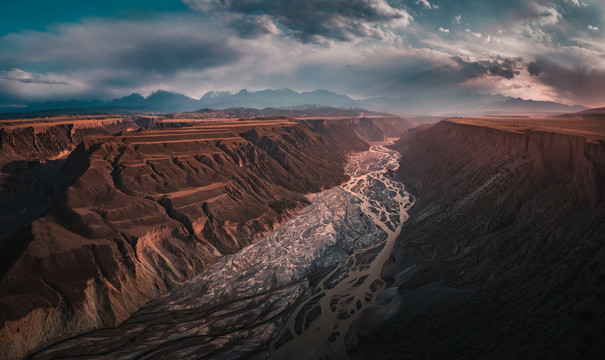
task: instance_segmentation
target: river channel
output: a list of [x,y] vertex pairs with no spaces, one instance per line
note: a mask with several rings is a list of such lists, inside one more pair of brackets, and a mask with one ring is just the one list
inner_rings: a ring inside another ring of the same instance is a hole
[[345,352],[345,335],[358,314],[373,304],[384,283],[380,278],[381,270],[390,253],[414,200],[394,177],[400,154],[382,145],[374,145],[370,150],[352,155],[346,168],[351,180],[340,186],[307,197],[312,203],[279,228],[252,245],[235,254],[227,256],[175,290],[152,301],[116,328],[98,330],[63,341],[35,354],[34,358],[62,357],[120,359],[199,359],[325,359],[340,358]]

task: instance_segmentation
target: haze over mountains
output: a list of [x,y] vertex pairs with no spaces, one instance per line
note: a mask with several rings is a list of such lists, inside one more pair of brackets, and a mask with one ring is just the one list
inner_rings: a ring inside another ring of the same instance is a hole
[[41,111],[48,110],[80,110],[106,112],[158,112],[163,113],[174,112],[195,111],[203,108],[218,109],[225,109],[233,107],[262,108],[274,108],[298,106],[311,104],[338,107],[354,107],[405,115],[463,116],[493,114],[543,114],[571,112],[585,110],[584,106],[576,105],[572,106],[555,102],[527,100],[499,95],[480,94],[476,93],[434,94],[430,96],[377,97],[355,100],[348,96],[325,90],[317,90],[309,92],[298,92],[284,87],[283,89],[252,91],[242,90],[236,93],[225,91],[209,91],[198,100],[179,93],[158,90],[146,97],[136,93],[113,100],[94,100],[86,101],[78,100],[32,103],[22,108],[8,107],[0,108],[0,113]]

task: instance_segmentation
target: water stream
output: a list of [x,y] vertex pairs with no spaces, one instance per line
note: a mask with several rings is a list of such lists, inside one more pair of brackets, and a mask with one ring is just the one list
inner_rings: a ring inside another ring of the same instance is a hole
[[380,277],[381,268],[388,257],[413,199],[393,177],[393,172],[398,166],[399,153],[377,144],[368,151],[352,155],[347,168],[351,180],[338,187],[308,196],[312,203],[284,225],[258,242],[235,254],[227,256],[179,288],[151,302],[117,328],[101,329],[61,342],[38,353],[34,358],[45,358],[64,355],[113,359],[200,358],[227,359],[257,359],[336,358],[345,351],[344,337],[353,320],[366,308],[374,303],[377,293],[384,285]]
[[[313,359],[337,357],[345,352],[344,336],[355,317],[361,310],[374,302],[376,293],[385,285],[380,278],[381,268],[389,255],[403,223],[407,218],[406,210],[411,206],[411,197],[406,193],[402,184],[392,179],[392,171],[398,167],[399,154],[382,146],[375,146],[367,152],[352,155],[346,171],[352,179],[341,187],[358,201],[361,216],[367,216],[375,226],[369,226],[362,234],[371,235],[370,242],[359,242],[363,237],[353,241],[354,251],[311,290],[312,295],[298,306],[282,330],[282,336],[272,343],[272,358],[283,359]],[[282,346],[283,340],[290,340]]]

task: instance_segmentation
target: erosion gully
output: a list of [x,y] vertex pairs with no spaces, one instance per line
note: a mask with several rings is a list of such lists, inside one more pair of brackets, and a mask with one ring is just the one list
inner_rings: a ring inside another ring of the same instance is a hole
[[37,353],[32,358],[71,357],[119,359],[196,358],[227,359],[326,359],[341,358],[346,352],[345,336],[352,323],[361,312],[373,304],[384,283],[380,278],[381,269],[389,256],[414,199],[393,176],[393,171],[398,167],[399,153],[380,144],[374,144],[370,150],[352,155],[346,168],[351,180],[340,186],[307,197],[313,203],[301,211],[295,217],[261,240],[235,254],[227,256],[175,290],[154,300],[116,328],[101,329],[60,342]]

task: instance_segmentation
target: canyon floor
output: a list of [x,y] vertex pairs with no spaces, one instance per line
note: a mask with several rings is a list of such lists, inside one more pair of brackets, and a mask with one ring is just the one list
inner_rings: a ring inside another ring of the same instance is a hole
[[355,316],[375,302],[376,295],[383,286],[380,273],[413,201],[389,171],[397,168],[398,157],[396,152],[376,145],[368,151],[353,155],[347,167],[351,179],[341,186],[309,196],[311,204],[273,233],[237,253],[226,257],[174,291],[153,301],[117,328],[100,330],[64,341],[35,354],[32,358],[41,359],[62,357],[95,356],[118,359],[143,358],[273,358],[277,359],[334,358],[344,356],[346,349],[344,338]]

